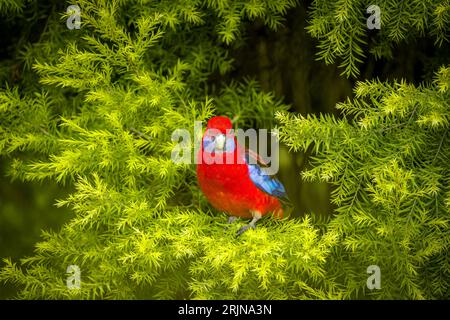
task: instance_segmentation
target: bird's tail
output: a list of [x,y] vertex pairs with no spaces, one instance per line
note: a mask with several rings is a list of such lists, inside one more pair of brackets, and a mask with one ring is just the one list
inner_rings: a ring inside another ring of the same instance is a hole
[[278,205],[273,211],[273,216],[276,218],[286,218],[290,216],[294,210],[294,207],[292,203],[286,195],[285,197],[281,198],[278,199]]
[[280,206],[273,211],[273,216],[278,219],[282,219],[284,216],[284,212],[281,206]]

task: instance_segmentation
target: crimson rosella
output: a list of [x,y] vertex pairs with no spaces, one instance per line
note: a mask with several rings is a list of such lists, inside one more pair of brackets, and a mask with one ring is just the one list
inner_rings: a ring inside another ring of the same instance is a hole
[[[283,210],[279,199],[287,198],[285,189],[281,182],[275,178],[264,173],[264,167],[257,164],[262,162],[258,154],[239,145],[232,130],[232,123],[229,118],[222,116],[217,116],[209,119],[197,158],[197,175],[199,184],[202,191],[211,204],[218,210],[223,211],[229,215],[228,223],[232,223],[237,217],[252,218],[251,222],[239,229],[238,236],[250,228],[256,228],[256,222],[264,215],[271,213],[276,217],[283,217]],[[257,161],[249,161],[251,159]]]

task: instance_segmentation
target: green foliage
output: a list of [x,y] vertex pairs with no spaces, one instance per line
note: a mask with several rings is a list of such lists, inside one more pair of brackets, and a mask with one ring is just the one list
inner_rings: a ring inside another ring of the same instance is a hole
[[[450,18],[450,2],[446,0],[386,0],[380,1],[342,0],[337,1],[319,0],[314,0],[312,5],[311,22],[307,29],[311,35],[320,40],[318,58],[328,63],[334,63],[337,57],[341,59],[340,67],[344,69],[342,73],[349,77],[359,75],[358,66],[367,55],[367,51],[379,58],[392,58],[394,54],[393,50],[395,45],[407,41],[412,41],[418,37],[428,35],[434,38],[436,44],[440,46],[445,42],[449,42]],[[377,5],[380,9],[381,29],[372,31],[373,36],[368,32],[366,22],[369,15],[366,11],[370,5]]]
[[340,240],[327,270],[331,270],[346,283],[347,297],[357,297],[365,278],[361,273],[368,265],[377,265],[382,269],[383,290],[375,291],[379,297],[394,299],[400,297],[415,299],[431,298],[440,299],[449,297],[449,262],[448,254],[450,246],[449,217],[450,210],[449,165],[450,145],[449,126],[450,114],[449,67],[443,67],[438,74],[434,85],[417,87],[401,82],[390,84],[374,81],[359,82],[355,89],[355,98],[337,106],[349,119],[338,120],[331,116],[295,116],[279,113],[281,139],[294,149],[303,151],[311,147],[313,154],[312,169],[302,172],[302,177],[307,180],[328,182],[335,186],[330,200],[337,206],[337,214],[327,227],[328,232],[339,234]]
[[[76,187],[69,196],[57,201],[57,207],[69,207],[74,215],[58,232],[44,232],[34,254],[17,262],[4,258],[0,281],[12,283],[19,288],[19,298],[109,299],[158,298],[330,299],[371,297],[380,298],[448,298],[449,198],[448,145],[450,68],[442,67],[434,83],[418,87],[402,82],[391,84],[375,81],[359,83],[355,90],[356,98],[338,105],[345,118],[289,115],[287,107],[271,93],[263,93],[254,80],[223,82],[217,79],[231,72],[234,64],[228,50],[244,43],[244,22],[258,20],[273,29],[279,27],[287,10],[298,3],[292,0],[179,0],[175,1],[87,0],[78,1],[81,11],[81,30],[66,29],[66,6],[72,3],[0,0],[0,15],[12,13],[38,24],[44,11],[46,19],[37,36],[23,21],[16,23],[26,30],[10,53],[13,58],[1,61],[0,72],[3,88],[0,92],[0,154],[13,160],[8,172],[10,178],[26,181],[51,181]],[[179,128],[193,129],[195,121],[205,121],[214,114],[227,114],[241,127],[271,127],[276,113],[282,141],[295,150],[312,149],[315,154],[311,169],[302,173],[303,179],[326,181],[335,186],[331,199],[337,208],[335,217],[324,223],[316,222],[313,214],[296,219],[276,221],[265,219],[259,225],[239,238],[234,237],[243,220],[224,231],[225,215],[213,211],[197,187],[194,166],[172,163],[170,156],[177,141],[172,141],[172,133]],[[361,28],[365,20],[360,1],[315,1],[312,8],[312,21],[309,31],[320,40],[321,55],[328,63],[341,56],[348,74],[355,74],[364,38]],[[440,45],[445,40],[448,27],[447,2],[438,4],[415,0],[427,6],[419,14],[424,24],[414,24],[415,32],[429,31]],[[382,291],[366,293],[367,265],[378,264],[382,271]],[[66,285],[66,267],[76,264],[81,268],[81,290],[69,290]],[[396,43],[406,37],[392,25],[386,44]],[[391,22],[404,19],[395,15],[397,7],[386,1],[384,8]],[[31,14],[24,3],[36,9]]]
[[3,0],[1,1],[0,2],[0,12],[4,14],[15,13],[21,13],[25,4],[26,0]]

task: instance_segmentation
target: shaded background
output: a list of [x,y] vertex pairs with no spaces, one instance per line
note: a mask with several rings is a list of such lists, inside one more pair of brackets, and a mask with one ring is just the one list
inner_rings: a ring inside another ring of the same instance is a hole
[[[250,77],[259,81],[264,91],[272,91],[286,103],[291,105],[291,111],[304,114],[313,113],[332,113],[339,116],[335,104],[352,96],[352,88],[356,81],[375,78],[382,80],[404,79],[412,83],[418,84],[423,81],[431,81],[433,74],[442,63],[449,62],[450,50],[448,44],[440,49],[435,48],[432,41],[426,38],[418,39],[414,43],[403,44],[394,49],[395,57],[388,61],[383,60],[377,61],[369,56],[360,67],[361,73],[359,79],[350,79],[340,76],[339,62],[332,65],[326,65],[320,61],[316,61],[317,42],[306,33],[308,1],[304,1],[301,6],[290,11],[287,16],[284,26],[276,32],[272,32],[261,23],[249,23],[245,26],[243,46],[230,49],[235,61],[235,70],[225,77],[212,78],[211,82],[219,84],[223,81],[238,80]],[[72,216],[68,208],[58,208],[54,206],[56,199],[62,199],[71,191],[70,187],[62,187],[49,182],[35,184],[31,183],[12,182],[7,175],[7,169],[10,164],[10,159],[1,158],[0,166],[0,258],[10,257],[15,260],[31,254],[35,243],[39,241],[41,230],[57,230]],[[309,213],[326,217],[332,215],[333,209],[329,202],[330,185],[322,183],[306,183],[301,181],[300,173],[307,165],[307,154],[288,152],[287,148],[282,147],[280,157],[280,171],[279,175],[295,205],[294,216]],[[42,27],[2,20],[0,24],[0,60],[8,60],[14,57],[18,46],[16,42],[19,34],[28,33],[30,42],[38,41]],[[11,298],[15,292],[13,284],[0,285],[0,299]],[[41,9],[31,8],[29,12],[40,12],[44,20],[46,7],[50,12],[57,2],[49,1]],[[11,74],[11,80],[20,75],[21,66],[17,66]],[[366,51],[368,55],[370,43]]]

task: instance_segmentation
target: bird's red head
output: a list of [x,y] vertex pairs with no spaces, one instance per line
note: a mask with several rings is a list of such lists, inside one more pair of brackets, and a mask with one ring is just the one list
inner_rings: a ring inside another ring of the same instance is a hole
[[207,125],[207,129],[215,129],[220,131],[221,133],[226,134],[227,130],[231,130],[232,128],[232,123],[230,119],[228,117],[224,116],[215,116],[208,121]]

